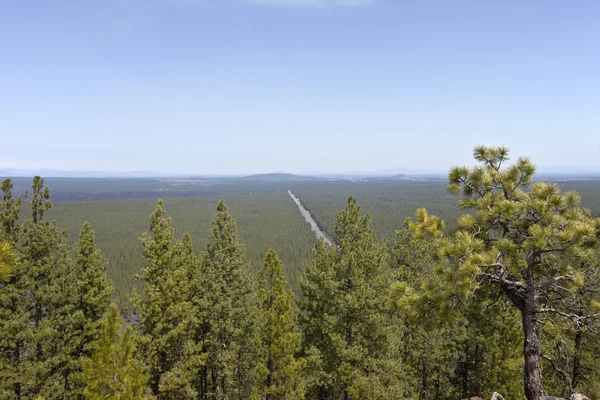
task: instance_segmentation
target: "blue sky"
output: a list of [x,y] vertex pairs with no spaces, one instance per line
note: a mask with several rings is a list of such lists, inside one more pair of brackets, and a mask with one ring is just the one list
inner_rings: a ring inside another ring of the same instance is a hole
[[401,168],[421,168],[444,171],[453,164],[471,164],[471,150],[475,144],[502,144],[512,148],[513,156],[528,155],[540,166],[577,165],[600,166],[600,2],[593,0],[477,0],[473,1],[393,0],[0,0],[0,167],[122,171],[137,170],[207,174],[257,173],[272,171],[307,172],[374,171]]

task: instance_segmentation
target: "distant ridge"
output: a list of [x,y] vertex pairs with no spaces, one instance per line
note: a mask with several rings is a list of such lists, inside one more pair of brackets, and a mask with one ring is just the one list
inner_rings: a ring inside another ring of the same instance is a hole
[[401,173],[392,177],[392,179],[399,180],[409,180],[412,178],[407,174]]
[[319,180],[323,178],[309,176],[291,174],[291,173],[276,172],[274,173],[256,174],[243,177],[242,179],[249,180],[254,180],[277,181],[290,181],[313,180]]
[[[209,174],[195,173],[169,173],[139,170],[138,171],[62,170],[45,168],[39,169],[26,169],[0,168],[0,177],[32,177],[38,175],[44,178],[120,178],[124,179],[131,178],[169,178],[192,177],[203,178],[256,180],[273,181],[296,181],[368,178],[378,178],[398,180],[447,179],[447,172],[439,172],[431,170],[407,169],[385,170],[368,172],[352,171],[341,173],[330,173],[314,171],[298,173],[276,172],[246,175],[239,173],[220,174],[216,173]],[[600,179],[600,167],[590,166],[540,166],[536,172],[536,179]]]

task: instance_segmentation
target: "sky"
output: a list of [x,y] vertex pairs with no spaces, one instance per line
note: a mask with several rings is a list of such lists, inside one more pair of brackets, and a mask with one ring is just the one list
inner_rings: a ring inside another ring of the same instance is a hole
[[0,168],[126,171],[142,170],[170,173],[217,174],[244,174],[283,171],[295,173],[397,170],[402,168],[444,171],[453,165],[472,164],[472,149],[476,144],[505,145],[511,149],[513,158],[528,156],[539,166],[581,165],[600,168],[600,1],[590,0],[115,0],[0,0]]

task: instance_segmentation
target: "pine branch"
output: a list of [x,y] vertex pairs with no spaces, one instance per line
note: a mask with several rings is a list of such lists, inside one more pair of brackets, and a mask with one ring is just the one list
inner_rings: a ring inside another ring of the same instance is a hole
[[546,307],[548,308],[534,309],[534,313],[538,314],[547,313],[552,313],[563,317],[572,321],[578,325],[585,323],[588,320],[600,317],[600,313],[593,314],[581,316],[576,314],[568,313],[558,310],[554,308]]
[[[488,273],[480,273],[479,276],[484,280],[488,280],[492,282],[499,283],[507,287],[512,288],[516,288],[524,290],[528,290],[528,285],[518,281],[514,281],[507,279],[501,275],[495,275]],[[499,267],[503,269],[507,267],[500,263],[492,264],[483,265],[480,267],[484,268]]]
[[565,276],[559,276],[551,279],[538,285],[537,285],[536,289],[545,289],[550,287],[561,281],[572,281],[574,280],[572,276],[568,275],[563,275]]

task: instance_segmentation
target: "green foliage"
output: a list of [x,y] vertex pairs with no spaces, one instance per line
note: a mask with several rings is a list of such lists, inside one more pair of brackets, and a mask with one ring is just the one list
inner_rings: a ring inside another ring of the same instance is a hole
[[0,283],[8,281],[11,276],[12,276],[14,267],[16,265],[18,257],[16,253],[10,243],[6,241],[0,241]]
[[306,270],[302,282],[302,323],[305,351],[318,359],[321,367],[308,393],[308,398],[342,398],[349,399],[372,398],[403,398],[405,393],[401,380],[402,368],[392,357],[392,327],[386,311],[387,307],[389,280],[386,247],[376,240],[374,231],[369,227],[370,215],[362,216],[354,198],[349,198],[346,208],[338,215],[335,227],[335,242],[337,246],[329,247],[321,240],[316,244],[313,265]]
[[[543,398],[540,338],[537,325],[544,322],[545,316],[563,318],[563,324],[574,318],[581,321],[560,297],[567,297],[573,292],[589,264],[598,258],[598,231],[600,221],[592,219],[589,211],[579,208],[579,196],[573,192],[561,193],[556,184],[541,182],[532,183],[535,166],[526,158],[520,158],[513,165],[503,168],[503,164],[508,160],[508,150],[502,147],[494,148],[479,146],[474,149],[474,158],[482,164],[475,167],[456,167],[450,170],[448,192],[464,194],[459,206],[475,212],[459,220],[459,232],[436,240],[440,256],[451,263],[443,271],[455,285],[447,285],[444,291],[448,295],[454,294],[468,298],[481,287],[489,284],[501,291],[521,312],[525,337],[524,350],[525,372],[525,394],[529,400]],[[413,232],[429,232],[440,237],[440,232],[431,230],[421,210],[416,222],[407,223]],[[524,191],[531,185],[529,192]]]
[[438,215],[449,222],[448,229],[452,230],[456,228],[455,220],[461,215],[461,211],[456,209],[455,200],[451,194],[445,193],[445,182],[438,180],[426,180],[404,181],[380,179],[361,182],[336,181],[332,182],[314,182],[301,185],[296,185],[291,189],[301,200],[306,209],[310,212],[322,230],[332,236],[337,215],[344,206],[347,198],[352,195],[361,204],[361,208],[372,216],[372,226],[380,238],[393,239],[395,231],[402,226],[406,218],[413,216],[415,209],[425,207],[433,214]]
[[[147,228],[148,215],[154,211],[157,201],[152,199],[122,200],[75,202],[55,202],[47,216],[57,219],[69,232],[69,237],[75,237],[84,222],[89,221],[96,233],[97,243],[108,260],[107,274],[115,283],[115,299],[124,315],[131,315],[131,307],[125,296],[135,288],[141,293],[144,282],[133,279],[145,263],[138,238]],[[298,292],[298,281],[303,265],[309,261],[316,239],[287,193],[254,193],[250,196],[233,193],[227,200],[228,207],[235,213],[240,240],[246,245],[251,274],[257,274],[269,248],[277,248],[286,267],[286,276],[292,289]],[[193,238],[194,251],[200,253],[206,246],[216,203],[219,198],[209,197],[195,198],[164,198],[164,205],[172,219],[172,226],[175,231],[175,240],[181,239],[186,232]]]
[[[223,197],[236,217],[240,239],[246,246],[251,273],[257,273],[269,248],[276,249],[285,265],[288,282],[295,294],[299,296],[299,277],[305,265],[310,263],[316,239],[286,192],[289,188],[299,197],[321,227],[329,236],[333,236],[336,215],[344,206],[348,195],[355,195],[363,210],[372,214],[372,226],[381,238],[393,240],[395,230],[402,226],[406,218],[414,215],[415,209],[423,207],[447,222],[447,231],[454,231],[462,211],[456,208],[456,199],[443,191],[446,184],[443,180],[398,181],[381,179],[364,182],[333,181],[279,182],[252,182],[244,180],[169,184],[166,180],[138,179],[96,179],[50,178],[46,180],[52,189],[53,206],[47,213],[48,217],[59,221],[61,226],[67,229],[70,238],[75,239],[84,222],[90,222],[96,233],[97,244],[108,261],[107,273],[114,282],[116,299],[122,312],[127,316],[132,311],[125,295],[134,289],[141,290],[141,283],[133,278],[144,264],[138,239],[140,232],[146,230],[147,216],[154,210],[158,196],[163,197],[178,239],[186,232],[193,237],[194,249],[198,252],[205,248],[215,203]],[[600,209],[597,193],[600,187],[597,181],[561,182],[561,187],[581,193],[582,204],[596,212]],[[20,193],[25,185],[23,178],[16,178],[14,193]],[[136,198],[142,194],[148,198]]]
[[[23,353],[28,335],[27,330],[29,323],[29,317],[26,311],[25,299],[25,292],[21,282],[23,274],[23,267],[19,261],[11,270],[11,277],[0,289],[0,399],[12,399],[21,392],[21,387],[25,381],[24,374],[28,374],[28,366],[25,361]],[[20,198],[13,198],[12,193],[13,186],[9,178],[2,183],[3,196],[0,205],[0,235],[7,243],[15,243],[17,240]]]
[[396,281],[392,285],[392,301],[404,321],[405,326],[402,358],[411,367],[417,382],[412,390],[422,399],[455,399],[478,395],[484,398],[490,398],[494,390],[500,392],[511,398],[523,398],[521,386],[518,379],[522,370],[522,359],[519,349],[522,338],[519,328],[518,319],[506,303],[495,299],[491,301],[482,293],[468,299],[440,296],[440,288],[448,284],[438,273],[442,265],[436,258],[437,249],[434,243],[423,240],[421,232],[404,229],[398,231],[391,252]]
[[1,202],[0,203],[0,222],[1,220],[0,231],[2,236],[14,240],[16,234],[18,229],[18,222],[22,201],[20,197],[14,197],[13,194],[14,185],[11,179],[6,179],[0,184],[0,189],[3,193]]
[[108,309],[113,292],[112,284],[105,274],[106,263],[94,241],[94,233],[89,224],[85,223],[81,231],[76,249],[75,263],[67,262],[68,270],[65,280],[70,283],[61,285],[64,291],[62,307],[56,310],[58,314],[55,323],[62,335],[62,348],[56,356],[55,363],[59,365],[60,376],[62,381],[60,389],[56,387],[47,389],[48,398],[58,395],[62,397],[81,397],[83,388],[85,385],[82,367],[83,358],[89,356],[91,343],[100,335],[100,321]]
[[16,337],[22,337],[23,341],[17,341],[12,363],[17,372],[21,368],[24,372],[15,377],[15,391],[25,394],[40,394],[48,398],[53,398],[70,392],[76,384],[73,380],[73,375],[77,368],[77,360],[73,359],[73,353],[79,343],[79,334],[66,336],[66,332],[77,331],[76,326],[80,326],[80,314],[76,314],[77,296],[77,278],[74,264],[70,258],[65,241],[65,233],[59,229],[55,223],[43,220],[43,215],[51,206],[49,199],[49,192],[41,178],[37,177],[33,179],[32,193],[28,196],[32,209],[32,219],[28,219],[19,227],[16,244],[21,262],[21,273],[18,278],[18,285],[22,290],[21,294],[22,312],[29,321],[28,325],[20,327]]
[[213,222],[213,227],[206,250],[201,259],[201,270],[194,285],[201,294],[201,304],[206,305],[202,315],[203,319],[196,336],[203,339],[206,366],[202,368],[199,384],[199,392],[202,397],[213,397],[219,399],[248,398],[253,383],[251,377],[255,359],[255,350],[252,345],[252,341],[255,336],[256,322],[254,318],[256,314],[256,302],[254,285],[250,275],[244,249],[238,238],[236,224],[223,200],[218,203],[216,217]]
[[575,289],[567,295],[559,292],[554,293],[554,301],[560,301],[565,309],[574,315],[584,317],[578,321],[576,317],[571,323],[565,324],[555,318],[548,318],[542,328],[543,355],[547,373],[548,388],[567,397],[574,392],[585,393],[594,398],[600,395],[599,377],[600,371],[600,361],[597,356],[600,349],[599,331],[600,323],[600,291],[596,289],[600,286],[599,264],[595,263],[583,269],[583,273],[577,277],[581,281]]
[[77,278],[79,297],[78,311],[82,313],[85,322],[83,328],[81,350],[83,355],[87,355],[89,351],[88,347],[91,342],[96,339],[99,333],[99,323],[109,307],[113,293],[113,285],[106,275],[106,261],[102,256],[100,251],[95,244],[95,234],[89,223],[85,223],[79,235],[79,239],[76,249],[76,257],[75,261],[77,268],[78,276]]
[[252,392],[252,397],[256,399],[279,400],[288,399],[304,399],[303,362],[294,358],[300,346],[300,335],[296,331],[297,315],[293,305],[293,294],[285,288],[287,284],[283,271],[283,265],[274,250],[270,249],[266,256],[260,276],[258,295],[258,323],[261,328],[256,341],[259,354],[256,367],[257,381]]
[[[157,190],[168,197],[201,196],[166,200],[175,222],[167,218],[161,201],[150,219],[150,229],[140,242],[134,241],[156,201],[144,199],[50,204],[44,181],[36,177],[29,201],[32,211],[20,219],[21,199],[12,195],[23,187],[4,180],[0,212],[0,240],[13,248],[11,277],[0,285],[0,399],[69,398],[88,398],[150,398],[152,391],[160,398],[300,398],[329,399],[390,398],[453,399],[502,392],[506,398],[524,398],[518,379],[525,365],[526,378],[535,377],[534,348],[525,349],[525,362],[520,345],[538,342],[546,390],[564,396],[576,390],[598,397],[599,305],[596,225],[591,212],[579,208],[577,193],[562,193],[551,183],[532,183],[533,165],[525,158],[506,168],[507,149],[478,147],[474,153],[481,166],[452,169],[448,191],[464,194],[460,206],[469,213],[461,217],[436,181],[305,182],[213,181],[188,183],[148,180],[99,180],[92,183],[82,180],[55,180],[59,199],[155,197]],[[319,241],[302,279],[300,335],[295,331],[296,314],[290,289],[298,290],[299,272],[316,240],[285,190],[292,188],[337,245],[330,247]],[[335,220],[334,216],[343,206],[340,194],[355,192],[374,217],[373,224],[382,238],[394,239],[391,249],[377,239],[368,214],[363,216],[352,198]],[[116,307],[106,311],[113,292],[105,271],[117,279],[117,297],[133,325],[125,331]],[[595,205],[597,182],[567,182],[561,186],[582,191],[583,204]],[[219,202],[210,237],[200,234],[208,230],[216,196],[223,194],[239,216],[239,230],[224,202]],[[144,290],[134,302],[139,312],[132,315],[122,296],[134,287]],[[71,243],[57,224],[46,217],[59,218],[73,234]],[[413,209],[418,208],[416,221],[407,220],[406,228],[393,233]],[[196,245],[207,249],[198,260],[193,253],[191,234]],[[264,259],[258,289],[252,275]],[[432,214],[458,219],[447,228],[443,220]],[[139,270],[140,283],[133,283],[133,270]],[[95,244],[100,245],[110,260],[105,261]],[[287,269],[275,253],[271,248],[278,248]],[[98,229],[97,239],[87,219]]]
[[460,387],[453,382],[456,377],[460,354],[457,348],[458,333],[453,322],[461,320],[458,312],[448,313],[445,308],[446,318],[442,317],[441,307],[444,303],[438,301],[435,295],[435,284],[428,280],[434,276],[438,264],[435,258],[435,249],[432,243],[423,240],[417,233],[404,229],[396,231],[396,237],[390,250],[394,281],[391,286],[391,298],[393,306],[398,312],[405,328],[402,338],[401,359],[410,366],[411,378],[414,383],[411,388],[412,396],[427,400],[460,398]]
[[98,334],[97,322],[106,308],[112,292],[110,283],[104,275],[103,261],[93,243],[93,233],[87,225],[82,232],[78,254],[75,260],[71,259],[64,232],[55,223],[43,220],[44,213],[50,208],[49,191],[44,185],[44,181],[37,177],[33,179],[32,193],[29,198],[34,218],[25,220],[19,225],[19,199],[12,198],[12,185],[10,181],[3,182],[4,197],[0,203],[2,236],[13,243],[18,261],[13,275],[0,291],[0,398],[33,398],[41,395],[48,399],[81,397],[83,389],[82,359],[89,351],[89,344]]
[[192,250],[191,237],[186,235],[174,245],[172,244],[174,233],[169,219],[164,216],[163,202],[159,201],[156,210],[150,215],[150,233],[144,233],[140,239],[143,245],[143,253],[146,263],[137,277],[145,283],[143,296],[134,296],[134,305],[140,314],[140,323],[139,352],[150,371],[150,384],[153,394],[159,399],[176,399],[193,398],[195,394],[190,384],[190,380],[184,373],[186,357],[185,347],[190,336],[189,316],[193,311],[190,296],[189,278],[193,275],[196,269],[196,259]]
[[107,399],[128,400],[149,399],[147,392],[148,372],[141,362],[135,358],[135,331],[131,326],[123,331],[123,322],[120,316],[116,305],[112,305],[100,323],[100,335],[91,345],[91,357],[84,362],[84,372],[87,383],[84,392],[86,399],[93,400]]

